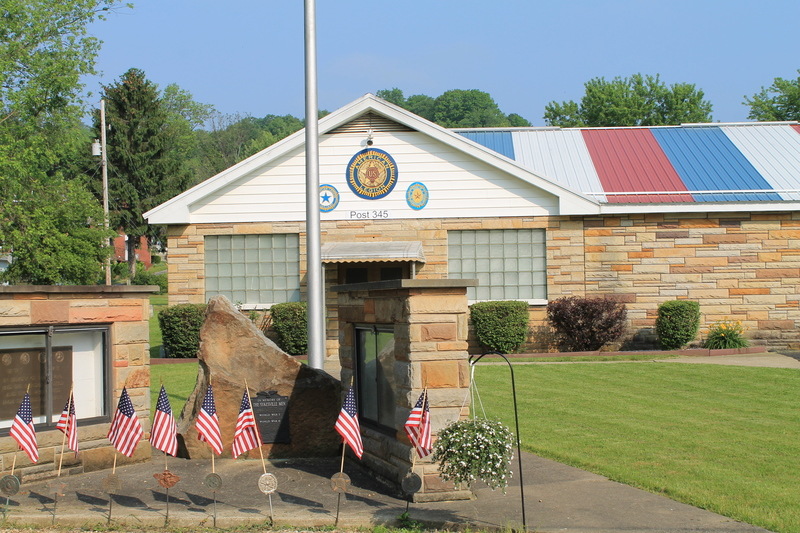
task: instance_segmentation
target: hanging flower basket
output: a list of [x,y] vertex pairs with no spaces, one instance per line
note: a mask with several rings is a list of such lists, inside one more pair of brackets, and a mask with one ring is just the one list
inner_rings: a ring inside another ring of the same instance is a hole
[[508,428],[499,421],[475,418],[453,422],[441,431],[434,446],[433,460],[440,463],[440,471],[442,479],[469,486],[476,480],[482,481],[493,489],[500,488],[504,490],[511,475],[509,465],[513,455],[514,436]]

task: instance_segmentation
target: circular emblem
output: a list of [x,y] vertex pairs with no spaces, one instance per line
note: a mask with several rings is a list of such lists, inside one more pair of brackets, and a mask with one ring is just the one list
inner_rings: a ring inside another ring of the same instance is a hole
[[64,352],[60,351],[57,351],[55,354],[55,358],[58,363],[62,363],[64,360]]
[[355,154],[351,159],[347,167],[346,176],[348,186],[358,197],[366,199],[378,199],[390,194],[397,182],[398,171],[395,161],[387,152],[374,148],[368,148]]
[[341,493],[346,493],[349,485],[351,481],[349,476],[342,472],[334,474],[331,478],[331,487],[334,492]]
[[415,182],[409,186],[406,192],[406,199],[408,206],[415,210],[420,210],[424,208],[428,201],[429,195],[427,187],[423,183]]
[[422,485],[422,481],[419,475],[412,472],[408,472],[404,477],[401,482],[401,487],[406,494],[413,494],[417,492],[421,489]]
[[337,189],[331,185],[325,184],[319,186],[320,212],[329,212],[333,210],[338,206],[339,200],[339,194]]
[[272,473],[266,473],[261,475],[258,481],[258,486],[260,491],[265,494],[270,494],[274,492],[277,488],[278,484],[277,479]]
[[205,485],[213,490],[219,489],[222,485],[222,479],[218,474],[214,473],[210,473],[205,476],[204,481]]
[[121,488],[122,484],[120,479],[118,475],[114,474],[110,474],[103,480],[102,485],[105,492],[109,494],[114,494],[118,492]]
[[20,483],[19,478],[13,475],[4,475],[0,480],[0,492],[7,496],[12,496],[18,493],[20,487]]
[[23,352],[20,357],[20,362],[25,365],[27,365],[30,361],[30,354],[26,352]]
[[3,365],[7,366],[11,364],[12,360],[12,358],[10,354],[7,353],[2,355],[2,361]]
[[179,482],[181,478],[177,475],[165,469],[163,473],[157,473],[152,476],[159,482],[162,487],[168,489],[172,487]]

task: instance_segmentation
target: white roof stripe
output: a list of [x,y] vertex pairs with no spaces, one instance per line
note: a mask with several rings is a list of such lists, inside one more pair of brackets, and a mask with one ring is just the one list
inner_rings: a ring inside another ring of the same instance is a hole
[[780,195],[783,199],[796,201],[800,200],[800,191],[794,192],[785,192],[789,190],[797,190],[799,176],[794,173],[800,166],[800,134],[789,125],[763,125],[757,128],[730,126],[721,126],[722,130],[739,150]]
[[[534,133],[521,131],[511,131],[516,161],[537,174],[550,179],[570,189],[582,192],[604,190],[580,130],[558,130],[554,131],[538,131]],[[593,196],[595,200],[605,203],[607,201],[605,195]]]

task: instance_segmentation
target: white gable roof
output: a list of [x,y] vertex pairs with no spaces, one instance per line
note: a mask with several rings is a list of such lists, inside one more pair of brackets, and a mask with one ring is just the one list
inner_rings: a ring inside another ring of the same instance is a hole
[[[490,173],[498,178],[493,189],[479,193],[494,197],[499,206],[508,201],[510,209],[499,214],[509,216],[521,213],[513,210],[512,198],[523,197],[530,191],[547,198],[548,214],[599,214],[598,202],[533,173],[516,162],[490,149],[370,94],[366,95],[319,120],[320,143],[325,135],[370,112],[408,128],[414,133],[398,134],[395,140],[402,149],[401,143],[427,145],[432,143],[442,154],[453,153],[460,159],[454,166],[463,168],[464,158],[471,161],[470,168],[475,167],[482,180]],[[250,220],[256,211],[264,212],[264,202],[272,202],[278,210],[291,203],[277,195],[265,194],[258,207],[239,206],[229,209],[225,212],[213,203],[266,169],[290,162],[296,166],[304,163],[305,129],[295,133],[145,213],[144,217],[152,224],[185,224],[203,222],[238,222]],[[350,146],[340,155],[344,158],[340,173],[344,177],[346,163],[354,152]],[[257,203],[256,194],[239,192],[243,202]],[[412,214],[421,217],[443,216],[433,209]],[[528,214],[539,214],[521,200],[517,208],[521,210],[528,209]],[[476,216],[468,211],[469,206],[467,201],[460,216]],[[304,186],[291,193],[293,198],[304,193]],[[301,221],[305,216],[303,210],[293,209]],[[466,202],[469,191],[465,191],[461,202]],[[507,199],[500,193],[510,191]],[[473,198],[479,203],[486,198]],[[453,190],[453,194],[458,197],[459,190]]]

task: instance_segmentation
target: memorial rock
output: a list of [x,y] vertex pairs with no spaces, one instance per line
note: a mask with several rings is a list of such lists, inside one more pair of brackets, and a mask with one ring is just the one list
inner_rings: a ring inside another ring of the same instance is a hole
[[[199,364],[197,382],[182,411],[178,421],[179,443],[179,456],[191,458],[210,458],[211,452],[207,443],[198,440],[195,424],[208,384],[212,383],[224,448],[222,457],[230,457],[235,424],[238,415],[246,379],[253,402],[257,402],[257,393],[262,392],[271,397],[281,397],[284,414],[288,419],[288,439],[280,438],[278,442],[261,446],[264,457],[302,457],[334,455],[340,451],[341,439],[333,429],[341,404],[341,390],[339,382],[323,371],[310,368],[284,352],[223,296],[210,299],[200,336]],[[258,449],[249,452],[249,457],[259,457]],[[269,433],[271,424],[262,425]]]

